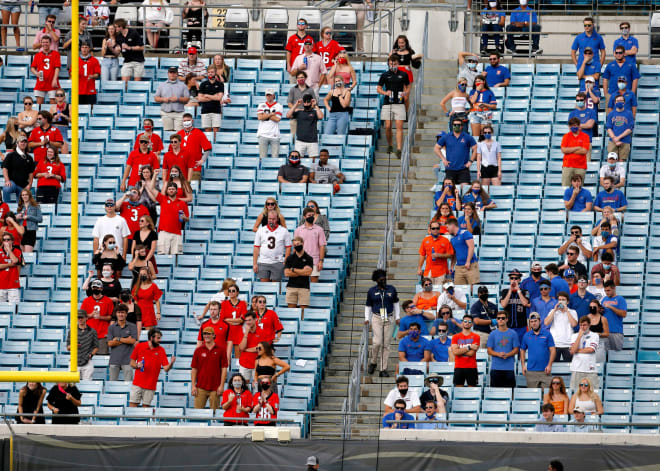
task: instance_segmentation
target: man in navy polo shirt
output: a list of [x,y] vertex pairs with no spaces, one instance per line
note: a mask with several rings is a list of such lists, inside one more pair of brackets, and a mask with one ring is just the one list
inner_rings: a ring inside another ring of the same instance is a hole
[[594,211],[601,212],[605,206],[610,206],[617,212],[624,212],[627,208],[628,203],[626,198],[622,191],[614,188],[614,178],[610,176],[606,176],[603,180],[603,188],[605,189],[598,193],[594,203]]
[[586,91],[585,78],[588,76],[595,78],[595,84],[594,88],[597,89],[597,84],[599,80],[601,71],[601,63],[594,56],[594,51],[591,46],[587,46],[584,50],[584,55],[583,59],[577,67],[576,75],[580,81],[580,91]]
[[[631,112],[634,119],[636,116],[638,102],[635,94],[627,88],[627,79],[621,75],[617,80],[617,89],[615,93],[610,94],[607,106],[607,114],[611,113],[615,107],[615,101],[618,96],[624,96],[624,110]],[[623,83],[623,86],[618,84]]]
[[530,276],[522,280],[520,286],[521,290],[528,292],[530,302],[537,297],[541,296],[539,288],[541,281],[546,279],[542,276],[543,270],[542,264],[538,261],[534,261],[531,266],[530,272]]
[[490,88],[505,87],[509,86],[511,75],[508,68],[500,64],[500,55],[498,52],[494,52],[489,55],[490,65],[485,68],[486,76],[486,82]]
[[[603,88],[608,95],[615,94],[618,90],[625,89],[636,93],[640,75],[636,65],[625,61],[625,47],[621,45],[615,48],[615,60],[611,62],[606,66],[602,76],[603,80]],[[617,81],[621,76],[627,80],[621,82]]]
[[594,30],[594,21],[592,17],[586,17],[583,21],[584,32],[578,35],[573,42],[571,49],[571,57],[573,62],[579,69],[584,58],[584,52],[589,46],[595,54],[599,54],[599,63],[603,64],[605,59],[606,49],[603,38]]
[[[547,329],[540,328],[542,324],[538,313],[532,312],[529,316],[529,323],[530,329],[523,337],[520,347],[520,358],[523,374],[526,378],[528,388],[541,388],[545,389],[550,387],[552,365],[555,359],[556,351],[553,337]],[[527,364],[525,361],[527,355]]]
[[604,314],[608,321],[610,331],[610,335],[607,341],[607,350],[619,351],[623,349],[623,320],[627,315],[627,302],[623,297],[616,294],[616,284],[611,280],[604,282],[604,288],[606,296],[602,299],[601,304],[604,309]]
[[454,249],[454,256],[452,259],[452,267],[455,271],[454,280],[454,284],[466,285],[468,284],[473,285],[479,283],[480,272],[479,271],[478,259],[475,253],[475,248],[473,236],[469,231],[465,230],[459,229],[457,220],[453,218],[448,221],[448,233],[452,236],[451,243]]
[[579,212],[588,212],[592,211],[593,199],[590,192],[582,187],[582,175],[578,174],[574,174],[571,178],[571,184],[572,186],[566,189],[564,195],[564,203],[565,207],[568,211]]
[[617,153],[621,162],[627,160],[630,154],[630,150],[634,125],[634,117],[630,111],[625,110],[625,98],[619,94],[615,99],[615,109],[606,116],[606,128],[609,138],[607,149],[608,153],[613,152]]
[[597,298],[587,290],[588,284],[588,278],[584,275],[579,275],[577,284],[579,289],[569,297],[569,308],[575,310],[578,315],[578,319],[589,314],[589,303]]
[[630,23],[627,21],[625,21],[620,23],[619,27],[622,34],[621,37],[616,39],[613,44],[614,48],[620,45],[624,46],[625,50],[625,61],[636,65],[636,55],[639,49],[639,44],[638,40],[634,37],[630,35]]
[[[475,161],[476,157],[477,144],[473,137],[463,131],[463,124],[461,118],[456,118],[452,120],[452,133],[440,135],[434,148],[434,152],[441,160],[445,170],[445,178],[450,178],[457,184],[463,183],[468,184],[472,181],[470,175],[470,166]],[[441,151],[444,150],[445,154]]]
[[398,351],[399,361],[422,362],[420,361],[429,362],[431,359],[430,345],[428,340],[421,336],[420,324],[414,321],[410,326],[407,334],[399,343]]

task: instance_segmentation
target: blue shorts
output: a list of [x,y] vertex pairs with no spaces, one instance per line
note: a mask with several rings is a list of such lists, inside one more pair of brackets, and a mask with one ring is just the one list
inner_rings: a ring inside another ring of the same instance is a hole
[[2,3],[4,4],[0,4],[0,10],[4,11],[8,11],[11,13],[21,13],[21,5],[17,5],[12,3]]

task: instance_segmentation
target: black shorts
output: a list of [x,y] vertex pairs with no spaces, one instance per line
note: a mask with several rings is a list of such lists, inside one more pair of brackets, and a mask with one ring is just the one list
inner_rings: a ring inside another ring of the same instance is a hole
[[97,103],[97,96],[96,94],[93,94],[89,95],[79,95],[79,104],[88,104],[92,105]]
[[37,202],[41,203],[50,204],[57,203],[60,190],[60,188],[53,186],[38,186],[37,189],[36,196]]
[[498,176],[498,167],[496,166],[481,166],[481,171],[480,169],[481,177],[482,178],[497,178]]
[[470,184],[472,180],[471,181],[470,170],[467,168],[459,170],[453,170],[445,169],[445,178],[450,178],[457,184],[465,183]]
[[455,368],[454,372],[453,383],[454,386],[464,386],[466,381],[468,386],[478,386],[478,370],[475,368]]
[[35,246],[37,237],[36,236],[36,230],[25,230],[23,237],[21,239],[21,245],[24,245]]
[[515,374],[513,370],[495,370],[491,369],[490,376],[490,387],[495,387],[516,388],[516,381]]

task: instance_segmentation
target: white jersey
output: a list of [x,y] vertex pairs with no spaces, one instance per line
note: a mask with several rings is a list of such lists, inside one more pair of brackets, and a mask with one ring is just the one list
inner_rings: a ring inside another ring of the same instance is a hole
[[[272,139],[276,139],[280,137],[280,131],[279,122],[274,121],[269,119],[260,121],[257,132],[257,137],[263,137]],[[269,116],[278,115],[281,119],[283,115],[283,109],[282,105],[276,102],[269,104],[266,102],[258,104],[257,113],[259,115],[268,114]]]
[[291,235],[287,229],[279,225],[273,230],[267,225],[259,227],[255,235],[254,247],[260,247],[260,251],[257,263],[262,264],[269,264],[284,263],[285,248],[291,247],[292,243]]
[[[591,348],[595,349],[593,353],[574,353],[570,366],[570,371],[578,372],[593,373],[597,372],[596,353],[599,342],[599,334],[590,331],[582,336],[578,349]],[[577,341],[578,333],[573,333],[571,337],[571,344]]]

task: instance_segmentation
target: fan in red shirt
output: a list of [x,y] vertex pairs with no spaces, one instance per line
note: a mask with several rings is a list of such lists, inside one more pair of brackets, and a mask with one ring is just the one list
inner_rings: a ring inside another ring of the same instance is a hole
[[[142,313],[142,321],[145,328],[156,326],[161,317],[161,312],[160,299],[163,293],[157,285],[152,282],[150,270],[146,267],[139,268],[139,277],[132,290],[132,294],[134,299],[140,308]],[[156,308],[154,311],[154,303]]]
[[84,42],[80,44],[79,67],[79,104],[96,104],[97,99],[96,80],[100,78],[101,74],[101,67],[99,61],[91,53],[90,43]]
[[140,230],[139,220],[143,216],[149,215],[149,211],[147,207],[139,203],[140,197],[138,190],[134,187],[131,187],[116,203],[116,209],[119,213],[126,221],[130,231],[129,240],[131,240],[136,231]]
[[201,326],[199,332],[197,345],[198,347],[202,345],[203,341],[202,333],[205,328],[209,327],[213,328],[215,335],[215,343],[227,353],[228,362],[229,360],[230,362],[232,342],[228,341],[229,327],[220,317],[220,303],[216,301],[211,301],[209,304],[209,309],[210,319],[204,322]]
[[103,285],[102,281],[97,279],[91,283],[91,287],[92,295],[86,298],[82,303],[80,308],[85,311],[88,315],[87,325],[92,328],[97,332],[99,343],[99,350],[98,354],[108,355],[107,332],[111,321],[114,308],[114,304],[110,298],[103,295]]
[[156,154],[148,150],[149,141],[146,137],[140,138],[140,149],[131,151],[128,157],[126,164],[127,165],[121,182],[120,189],[122,192],[126,191],[127,183],[128,180],[128,186],[135,186],[140,179],[140,171],[143,166],[149,165],[154,169],[160,168],[160,164]]
[[63,145],[64,141],[61,132],[52,125],[52,114],[47,111],[40,111],[37,116],[37,121],[38,127],[34,128],[30,134],[28,141],[28,149],[33,151],[35,165],[45,159],[48,147],[52,147],[59,150]]
[[157,134],[153,133],[154,124],[152,119],[146,117],[143,121],[144,132],[137,135],[134,145],[134,150],[139,150],[139,144],[140,138],[145,137],[149,140],[149,151],[154,153],[160,160],[160,155],[164,148],[163,143],[161,139]]
[[164,348],[160,346],[160,341],[162,337],[162,333],[158,328],[153,328],[149,330],[147,342],[138,343],[135,347],[131,355],[131,366],[135,369],[135,373],[133,381],[133,386],[130,393],[129,404],[130,407],[138,407],[141,402],[143,407],[147,407],[151,405],[157,385],[161,367],[166,373],[172,368],[176,360],[174,355],[168,363],[167,354]]
[[279,341],[283,328],[279,318],[275,311],[268,309],[266,304],[267,302],[265,296],[257,296],[257,308],[255,312],[256,316],[257,327],[263,330],[266,341],[272,344],[275,341]]
[[238,285],[228,287],[228,299],[224,300],[221,304],[220,318],[229,326],[228,340],[233,343],[235,352],[234,353],[235,357],[239,357],[239,352],[238,347],[243,337],[243,330],[242,326],[244,317],[247,312],[247,306],[246,302],[238,298],[240,290]]
[[170,177],[170,171],[174,166],[178,166],[183,173],[183,176],[188,177],[190,174],[188,165],[189,161],[188,153],[182,149],[181,145],[182,137],[178,134],[173,134],[170,138],[170,144],[168,152],[164,155],[162,167],[163,179],[164,181],[168,181]]
[[463,387],[466,381],[471,388],[478,385],[478,375],[476,354],[480,345],[480,338],[478,334],[472,331],[473,320],[471,316],[467,314],[463,316],[462,325],[462,332],[452,335],[451,348],[455,358],[455,363],[453,385],[459,387]]
[[308,25],[306,19],[300,18],[297,22],[297,32],[288,38],[285,48],[286,52],[287,70],[290,74],[292,64],[299,55],[303,53],[303,45],[305,40],[309,39],[313,41],[313,39],[306,31]]
[[257,345],[261,342],[266,340],[263,330],[259,329],[256,323],[256,314],[253,312],[247,312],[245,316],[243,328],[243,338],[239,345],[240,352],[239,361],[239,371],[245,378],[253,378],[255,365],[257,356]]
[[4,233],[8,233],[12,235],[14,239],[14,245],[21,246],[22,238],[25,232],[25,227],[17,222],[16,216],[13,212],[9,211],[3,214],[0,218],[0,234]]
[[[255,414],[256,418],[265,419],[276,419],[279,406],[279,397],[271,388],[271,381],[264,379],[259,382],[260,392],[253,396],[253,406],[252,410]],[[254,425],[275,426],[277,422],[263,421],[256,421],[255,419]]]
[[36,198],[39,203],[43,203],[52,204],[57,203],[60,190],[63,184],[66,180],[66,168],[59,158],[58,151],[52,147],[48,147],[46,153],[46,158],[42,160],[36,165],[35,174],[37,181],[37,185]]
[[4,220],[6,214],[10,212],[10,210],[9,205],[5,202],[2,201],[2,194],[0,191],[0,223],[1,221],[3,226],[6,222]]
[[212,146],[204,132],[197,128],[193,128],[193,119],[190,113],[183,114],[183,129],[178,132],[182,139],[181,147],[187,153],[188,159],[187,163],[188,171],[188,181],[201,180],[201,176],[202,166],[210,153]]
[[247,425],[247,421],[235,420],[228,421],[227,418],[248,418],[252,408],[253,398],[249,390],[247,389],[248,385],[244,376],[239,373],[235,373],[231,378],[229,382],[229,388],[225,390],[223,394],[221,406],[224,411],[223,417],[225,418],[224,425]]
[[153,182],[149,182],[146,188],[151,199],[158,202],[160,206],[160,212],[158,232],[158,254],[179,254],[183,253],[182,233],[182,222],[189,220],[189,212],[187,203],[177,198],[178,185],[175,182],[169,181],[164,188],[166,195],[159,192],[153,187]]
[[228,361],[224,350],[217,345],[214,340],[215,336],[215,332],[213,327],[206,327],[201,331],[205,342],[195,350],[191,363],[191,372],[192,394],[195,398],[195,408],[202,409],[206,407],[207,400],[209,400],[211,409],[216,410],[220,404],[220,396],[223,391],[227,373]]
[[0,302],[5,302],[18,303],[20,300],[20,270],[22,255],[20,248],[14,245],[14,238],[12,234],[5,232],[2,235],[2,250],[0,250]]
[[336,56],[338,55],[340,51],[344,51],[346,49],[339,44],[336,40],[332,39],[332,28],[328,26],[321,29],[321,39],[314,45],[313,52],[321,56],[326,67],[328,70],[334,64]]
[[41,39],[41,48],[34,57],[31,64],[30,70],[37,78],[34,90],[35,95],[37,98],[37,104],[43,104],[45,96],[48,95],[50,104],[55,103],[55,91],[60,88],[58,77],[61,67],[61,60],[59,52],[52,49],[52,40],[50,36],[44,35]]

